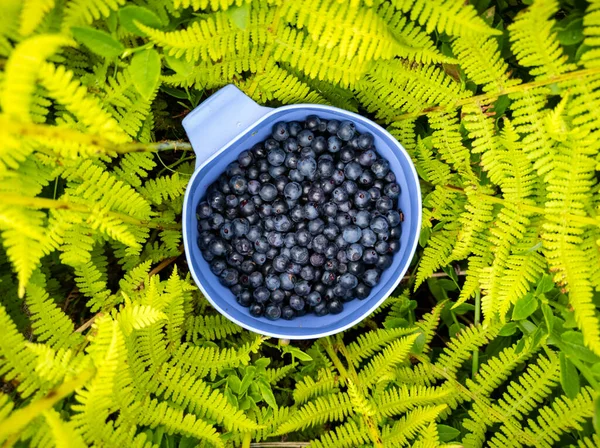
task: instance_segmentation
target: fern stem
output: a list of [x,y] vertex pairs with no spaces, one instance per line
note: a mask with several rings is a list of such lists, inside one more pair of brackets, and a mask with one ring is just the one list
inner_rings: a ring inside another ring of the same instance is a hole
[[242,442],[242,448],[250,448],[251,444],[252,437],[250,432],[246,432],[244,435]]
[[450,105],[429,107],[416,112],[406,113],[394,117],[389,121],[401,121],[416,118],[434,112],[446,111],[455,109],[470,104],[487,103],[501,96],[525,91],[536,88],[562,82],[574,80],[600,74],[600,67],[595,68],[579,70],[550,78],[517,85],[505,88],[497,91],[461,99]]
[[[503,198],[482,193],[476,193],[483,200],[502,205],[511,204],[515,206],[518,209],[531,212],[537,214],[542,215],[546,214],[546,210],[544,208],[521,203],[513,202],[507,200]],[[600,220],[592,217],[569,214],[566,213],[561,215],[567,220],[585,225],[600,226]],[[465,189],[451,185],[446,185],[444,188],[464,194],[466,194]]]
[[[36,197],[29,197],[11,194],[4,194],[2,200],[4,205],[13,205],[27,208],[44,209],[57,209],[68,210],[80,213],[92,214],[93,210],[89,207],[85,205],[72,203],[67,201]],[[147,220],[141,220],[119,212],[108,211],[106,214],[122,221],[122,222],[142,227],[164,230],[180,230],[180,225],[167,225],[155,223]]]
[[8,436],[18,433],[43,412],[51,408],[61,400],[83,386],[94,374],[94,370],[90,369],[83,372],[72,380],[61,385],[57,388],[51,391],[44,397],[31,403],[25,407],[15,411],[5,420],[0,425],[0,439],[4,439]]
[[[474,323],[476,325],[480,324],[481,302],[481,292],[477,288],[475,298]],[[479,362],[479,347],[473,350],[472,361],[472,379],[476,376],[478,372]]]

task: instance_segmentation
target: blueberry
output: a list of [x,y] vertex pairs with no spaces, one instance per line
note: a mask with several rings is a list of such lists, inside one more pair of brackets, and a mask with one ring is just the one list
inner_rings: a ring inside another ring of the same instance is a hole
[[249,278],[250,286],[254,288],[257,288],[261,286],[263,282],[263,275],[259,272],[254,272],[250,273]]
[[374,247],[378,254],[383,255],[383,254],[387,254],[389,250],[389,244],[385,241],[378,241],[375,245]]
[[324,266],[324,270],[332,272],[337,270],[339,263],[336,259],[329,259],[325,262]]
[[299,183],[295,182],[291,182],[286,185],[285,184],[284,193],[285,197],[292,200],[296,200],[300,197],[302,193],[302,189]]
[[366,151],[365,151],[359,155],[358,160],[358,161],[361,165],[365,167],[369,167],[373,165],[373,164],[377,159],[377,155],[375,151],[370,149]]
[[280,318],[282,313],[281,307],[278,305],[273,304],[266,307],[265,312],[265,317],[266,317],[271,320],[276,320]]
[[232,286],[238,283],[238,274],[237,270],[231,268],[227,268],[222,271],[220,275],[220,282],[225,286]]
[[321,234],[319,234],[313,239],[312,244],[312,249],[315,253],[320,254],[324,254],[326,250],[329,243],[325,235]]
[[340,124],[341,123],[337,120],[329,120],[327,123],[327,132],[329,132],[331,134],[337,134]]
[[363,281],[363,282],[366,286],[373,287],[379,282],[380,274],[380,272],[376,269],[368,269],[370,270],[366,270],[362,277]]
[[347,264],[349,260],[347,254],[347,249],[341,249],[337,251],[336,257],[337,261],[341,264],[339,265],[346,264]]
[[341,140],[347,141],[351,140],[354,136],[356,130],[355,127],[354,123],[350,121],[342,121],[340,125],[338,130],[337,135]]
[[[289,138],[283,142],[283,148],[287,153],[288,151],[288,156],[293,156],[293,153],[295,153],[299,151],[300,147],[297,140],[294,138]],[[286,157],[286,164],[289,168],[293,168],[294,167],[288,165],[287,162],[287,155]]]
[[312,236],[308,230],[306,229],[302,229],[297,231],[295,235],[297,244],[301,246],[306,247],[312,240]]
[[308,223],[308,230],[312,235],[316,235],[322,233],[325,227],[325,224],[323,220],[319,218],[313,220]]
[[377,262],[376,260],[375,266],[383,271],[391,266],[393,262],[393,260],[391,256],[385,254],[379,256]]
[[298,162],[298,170],[303,176],[307,177],[311,177],[315,175],[317,168],[317,164],[316,160],[312,157],[302,157]]
[[258,265],[264,265],[265,261],[266,263],[267,258],[266,254],[257,252],[255,252],[252,256],[253,261]]
[[205,219],[198,222],[198,231],[205,231],[210,229],[210,226],[207,220],[206,221]]
[[365,229],[369,227],[371,218],[371,213],[365,210],[359,210],[353,219],[353,222],[362,229]]
[[360,300],[367,298],[370,294],[371,292],[371,288],[363,283],[359,283],[355,289],[354,291],[354,295]]
[[339,247],[337,248],[343,249],[347,248],[349,245],[349,243],[342,237],[344,236],[340,234],[335,240],[335,244]]
[[350,261],[348,264],[348,272],[358,277],[359,276],[363,274],[365,270],[365,265],[362,263],[358,261]]
[[386,182],[391,183],[395,183],[396,181],[396,177],[393,171],[390,170],[387,174],[383,179]]
[[210,242],[208,249],[213,256],[219,256],[223,255],[226,251],[226,248],[222,239],[215,239]]
[[293,121],[288,123],[288,131],[291,137],[295,137],[301,132],[303,128],[301,124],[299,122]]
[[255,180],[250,180],[248,183],[248,193],[252,195],[258,195],[259,192],[261,187],[261,183],[259,181]]
[[376,205],[377,211],[378,211],[383,214],[385,214],[391,210],[392,210],[394,204],[392,199],[386,196],[382,196],[381,198],[377,200]]
[[352,209],[352,205],[351,201],[347,200],[347,201],[339,203],[338,205],[339,211],[345,213],[349,214],[349,213]]
[[317,130],[321,122],[320,118],[318,116],[314,115],[310,115],[308,116],[307,116],[305,124],[306,124],[306,128],[312,130]]
[[277,200],[273,202],[273,210],[276,215],[282,214],[288,212],[289,208],[286,202],[282,200]]
[[292,295],[290,298],[289,302],[289,306],[293,309],[297,311],[302,310],[304,309],[305,303],[303,299],[300,296],[296,295]]
[[400,248],[400,242],[397,240],[393,240],[389,242],[389,244],[390,252],[393,253],[397,252]]
[[[212,191],[207,195],[208,203],[211,208],[216,209],[220,211],[224,209],[225,203],[225,194],[219,191]],[[211,215],[212,217],[212,212]]]
[[381,198],[381,191],[380,189],[376,187],[373,187],[368,190],[370,201],[375,202]]
[[206,202],[200,202],[197,207],[196,211],[197,217],[197,219],[205,219],[212,215],[212,209],[208,203]]
[[304,206],[305,218],[309,220],[313,220],[319,217],[319,211],[317,207],[314,203],[308,203]]
[[252,215],[256,212],[256,208],[255,204],[251,201],[246,200],[242,200],[240,203],[240,211],[242,215],[247,217]]
[[312,142],[314,138],[314,133],[309,130],[302,130],[302,131],[298,133],[297,140],[299,145],[303,147],[306,147],[311,146]]
[[291,218],[293,222],[297,223],[303,221],[305,217],[304,208],[301,206],[297,205],[291,209],[290,214],[290,218]]
[[346,254],[349,261],[356,262],[360,260],[362,258],[363,254],[363,246],[360,244],[354,243],[349,246],[346,250]]
[[295,312],[292,308],[288,306],[284,306],[282,309],[281,313],[281,317],[286,320],[290,320],[294,318],[295,316]]
[[248,185],[247,184],[247,180],[241,175],[235,175],[230,179],[229,183],[232,190],[236,195],[240,195],[245,193],[247,190]]
[[368,149],[372,146],[374,142],[374,138],[372,134],[368,133],[362,133],[358,138],[358,147],[361,149],[366,150]]
[[330,271],[326,271],[322,274],[321,281],[322,283],[329,286],[334,284],[336,280],[336,274]]
[[369,170],[364,170],[357,180],[357,183],[363,188],[368,188],[372,186],[375,179],[375,177],[373,173]]
[[273,126],[272,131],[272,138],[278,141],[283,141],[285,140],[290,136],[288,126],[286,123],[282,122],[278,122]]
[[257,166],[253,165],[255,166],[248,167],[246,174],[247,178],[252,180],[256,180],[260,174],[260,171]]
[[385,216],[388,221],[388,222],[391,227],[395,227],[399,225],[401,221],[400,213],[395,210],[388,211]]
[[249,310],[250,314],[254,317],[260,317],[263,313],[264,309],[262,305],[258,303],[255,302],[250,305]]
[[276,148],[271,150],[268,153],[267,159],[269,163],[273,166],[278,167],[282,165],[284,163],[286,155],[284,151],[280,148]]
[[273,208],[271,204],[267,204],[265,203],[258,207],[258,215],[263,219],[268,217],[272,215],[273,213]]
[[311,289],[311,287],[307,281],[303,280],[301,280],[296,283],[294,287],[294,292],[299,296],[306,296],[310,293]]
[[337,213],[338,209],[338,205],[333,202],[328,202],[323,205],[323,211],[326,216],[335,217]]
[[307,197],[308,200],[312,202],[319,203],[323,202],[325,199],[325,193],[321,187],[313,185],[309,190]]
[[316,159],[317,155],[317,154],[312,147],[305,147],[300,151],[299,158],[312,158]]
[[239,175],[243,174],[243,170],[237,162],[233,162],[228,165],[228,166],[226,170],[226,177],[230,178]]
[[273,179],[277,179],[278,177],[282,176],[287,173],[288,169],[284,166],[283,165],[277,166],[272,165],[274,166],[270,166],[268,173]]
[[292,222],[288,217],[287,215],[283,214],[279,215],[278,215],[274,218],[275,228],[278,232],[286,232],[290,230],[292,226]]
[[213,255],[210,251],[206,250],[203,250],[202,253],[203,258],[208,262],[210,262],[214,260],[215,259],[215,255]]
[[396,226],[391,229],[389,233],[390,238],[394,239],[396,240],[400,238],[401,234],[401,228],[400,226]]
[[337,185],[341,185],[343,183],[345,179],[345,175],[343,170],[341,169],[336,169],[332,175],[331,177]]
[[282,290],[278,289],[277,290],[273,290],[271,293],[271,302],[275,303],[279,303],[284,301],[285,297],[285,293]]
[[337,136],[330,136],[327,141],[327,148],[330,153],[336,153],[340,151],[342,147],[343,143]]
[[280,278],[281,288],[284,290],[289,291],[293,290],[294,287],[296,282],[296,278],[294,274],[286,273],[282,273],[280,274]]
[[286,257],[289,259],[291,259],[291,251],[290,249],[286,247],[283,247],[279,250],[280,254],[281,255]]
[[329,224],[324,227],[323,231],[323,235],[330,241],[334,241],[339,234],[340,234],[340,230],[338,226],[334,224]]
[[322,136],[318,136],[313,139],[311,146],[311,147],[316,154],[320,154],[324,152],[328,147],[328,141]]
[[363,190],[358,190],[354,196],[354,204],[357,208],[362,209],[367,207],[370,203],[370,197],[369,193]]
[[379,256],[375,250],[371,248],[368,248],[363,251],[363,254],[362,261],[367,264],[374,264],[378,261]]
[[322,300],[321,295],[319,292],[313,291],[311,292],[310,292],[306,298],[306,303],[311,306],[315,307],[320,304]]
[[379,160],[375,161],[371,167],[371,170],[376,177],[380,179],[384,178],[386,176],[390,169],[388,160],[382,159],[377,159]]
[[295,263],[297,263],[301,265],[308,263],[309,259],[309,250],[304,247],[299,246],[295,246],[290,249],[291,253],[291,260]]
[[342,312],[343,310],[343,305],[341,301],[337,300],[331,300],[327,305],[327,306],[329,313],[334,314],[338,314]]
[[363,169],[358,162],[349,162],[346,166],[344,172],[346,178],[351,180],[355,180],[359,178],[363,171]]
[[278,141],[272,138],[268,138],[264,143],[264,148],[267,154],[272,150],[278,148],[280,148],[280,145]]
[[328,305],[326,302],[321,302],[321,303],[314,307],[314,311],[315,315],[319,316],[323,316],[329,314]]
[[357,193],[358,191],[358,186],[355,181],[349,180],[345,180],[342,185],[342,186],[348,194],[351,197]]
[[358,242],[361,238],[362,234],[362,232],[361,228],[355,225],[349,225],[344,228],[343,227],[343,232],[342,234],[345,241],[351,244],[354,243]]
[[227,240],[231,240],[234,236],[234,228],[233,223],[229,222],[226,222],[221,226],[220,231],[220,235],[223,239]]
[[326,260],[325,256],[322,254],[317,253],[313,253],[310,257],[310,264],[315,267],[318,267],[323,266]]
[[232,252],[228,254],[226,258],[227,262],[231,267],[236,268],[240,268],[244,260],[244,256],[236,252]]
[[371,219],[370,228],[376,233],[382,233],[387,232],[389,228],[389,224],[386,218],[382,216],[376,216]]
[[226,262],[221,259],[216,259],[211,262],[210,267],[211,272],[215,275],[219,276],[223,270],[227,268]]
[[340,187],[339,187],[334,190],[332,195],[333,199],[338,205],[339,207],[339,203],[342,203],[348,200],[348,194],[344,188]]
[[384,195],[388,196],[389,198],[394,199],[398,198],[400,194],[400,188],[398,184],[396,183],[390,183],[386,184],[383,191]]
[[313,267],[308,265],[304,266],[303,266],[300,273],[300,277],[304,280],[312,282],[315,278],[315,271]]
[[249,307],[252,302],[252,296],[249,290],[244,290],[237,294],[236,297],[236,301],[241,305],[245,307]]
[[356,154],[354,150],[350,147],[348,146],[344,146],[341,150],[339,156],[341,161],[347,163],[355,159],[356,158]]
[[273,247],[271,247],[266,253],[267,258],[272,260],[273,259],[276,257],[279,252],[277,248]]
[[247,167],[252,164],[253,158],[252,154],[251,152],[246,150],[247,151],[243,151],[239,154],[237,159],[239,166],[243,167]]
[[236,237],[241,237],[247,235],[249,231],[250,227],[250,226],[247,219],[243,218],[237,218],[232,221],[233,232]]
[[269,183],[264,183],[266,184],[263,184],[260,190],[259,194],[262,200],[269,202],[274,201],[277,196],[277,189],[273,184]]
[[276,272],[284,272],[286,268],[289,261],[290,261],[288,257],[281,255],[277,255],[273,260],[273,267]]

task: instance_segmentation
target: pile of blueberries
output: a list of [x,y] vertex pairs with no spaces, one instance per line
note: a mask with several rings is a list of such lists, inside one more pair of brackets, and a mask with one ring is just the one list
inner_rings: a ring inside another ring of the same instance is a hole
[[235,295],[239,304],[249,308],[250,314],[275,320],[281,317],[288,320],[312,311],[318,316],[341,313],[344,301],[367,298],[384,270],[391,266],[393,254],[399,249],[402,216],[397,205],[400,188],[387,160],[377,154],[372,134],[366,133],[359,134],[351,121],[325,120],[310,114],[304,122],[278,122],[273,127],[271,137],[243,152],[209,188],[197,207],[199,232],[198,245],[211,270]]

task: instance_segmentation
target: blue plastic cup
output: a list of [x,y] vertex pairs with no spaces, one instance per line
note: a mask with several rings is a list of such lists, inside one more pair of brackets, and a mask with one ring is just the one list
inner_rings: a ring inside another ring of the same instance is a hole
[[[257,333],[278,338],[295,339],[311,339],[338,333],[358,323],[376,309],[397,287],[406,271],[416,250],[422,217],[420,188],[417,173],[407,152],[387,131],[375,123],[359,115],[335,107],[313,104],[298,104],[275,108],[261,107],[233,85],[227,85],[194,109],[182,122],[196,155],[196,167],[188,185],[183,204],[183,238],[188,265],[194,280],[204,295],[219,312],[242,327]],[[398,205],[404,214],[399,251],[394,255],[392,266],[383,272],[380,282],[373,288],[369,297],[363,300],[356,299],[344,304],[344,310],[340,314],[318,317],[313,314],[308,314],[289,321],[281,319],[272,321],[264,317],[252,317],[247,309],[239,305],[231,291],[220,283],[203,257],[197,245],[198,233],[198,223],[195,210],[198,204],[204,197],[208,188],[241,152],[266,139],[271,133],[272,127],[276,122],[303,121],[310,113],[326,119],[351,120],[359,132],[370,132],[374,137],[374,143],[379,154],[387,159],[401,189]]]

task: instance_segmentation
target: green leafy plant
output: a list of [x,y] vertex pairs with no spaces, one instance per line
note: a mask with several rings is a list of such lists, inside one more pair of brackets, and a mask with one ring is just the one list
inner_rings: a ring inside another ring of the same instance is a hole
[[[598,446],[600,430],[600,282],[598,175],[599,166],[600,2],[593,0],[464,1],[460,0],[135,0],[6,0],[0,3],[0,267],[0,442],[5,446],[251,446],[265,441],[328,447],[386,446]],[[358,112],[386,126],[411,154],[420,176],[424,205],[419,251],[401,287],[370,317],[345,333],[316,341],[273,341],[247,332],[216,313],[192,283],[183,260],[180,216],[185,188],[194,168],[194,156],[180,126],[181,118],[215,90],[232,82],[260,104],[323,103]]]

